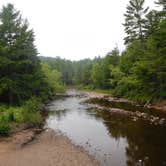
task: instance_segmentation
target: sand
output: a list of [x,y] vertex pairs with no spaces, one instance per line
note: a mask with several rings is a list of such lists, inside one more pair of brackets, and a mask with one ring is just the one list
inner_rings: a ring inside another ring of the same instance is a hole
[[49,130],[48,131],[44,131],[40,134],[38,134],[34,139],[33,131],[29,130],[30,131],[23,131],[7,139],[1,140],[0,143],[0,166],[94,166],[99,165],[90,155],[81,148],[76,146],[66,137],[62,135]]

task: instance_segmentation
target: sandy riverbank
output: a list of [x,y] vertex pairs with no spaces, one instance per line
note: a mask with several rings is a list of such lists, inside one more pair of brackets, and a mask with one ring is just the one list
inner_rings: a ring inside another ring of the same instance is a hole
[[[0,166],[86,166],[95,166],[99,164],[81,148],[76,146],[72,144],[70,140],[66,137],[49,130],[48,131],[44,131],[40,134],[34,137],[33,135],[33,131],[29,130],[25,131],[20,132],[9,138],[1,139],[0,142]],[[33,137],[33,141],[25,145],[26,141],[28,141],[32,139]]]

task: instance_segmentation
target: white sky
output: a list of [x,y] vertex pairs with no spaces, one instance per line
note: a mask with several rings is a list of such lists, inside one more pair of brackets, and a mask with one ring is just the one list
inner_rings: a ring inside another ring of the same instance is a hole
[[[114,48],[117,44],[120,50],[124,49],[123,41],[124,35],[124,29],[122,24],[124,21],[123,13],[124,14],[126,10],[126,4],[128,4],[129,0],[0,0],[0,7],[5,4],[10,3],[14,4],[16,8],[22,12],[23,17],[28,19],[31,28],[33,28],[36,36],[36,45],[40,54],[43,56],[49,56],[54,57],[59,56],[66,59],[77,60],[85,58],[92,58],[99,55],[103,56],[109,51]],[[146,0],[146,5],[151,6],[153,5],[154,0]]]

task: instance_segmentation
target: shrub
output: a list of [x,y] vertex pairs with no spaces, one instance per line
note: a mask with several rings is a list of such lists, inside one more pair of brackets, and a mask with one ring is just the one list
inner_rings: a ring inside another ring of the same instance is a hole
[[32,98],[25,102],[22,107],[23,109],[24,110],[28,112],[32,112],[30,113],[34,112],[34,113],[38,111],[42,108],[42,104],[40,100],[38,98],[34,97],[32,97]]
[[42,122],[42,117],[39,111],[41,109],[42,105],[39,99],[32,97],[32,98],[25,102],[22,106],[18,107],[10,106],[11,107],[2,105],[0,107],[0,135],[8,135],[10,131],[10,123],[14,122],[19,123],[27,123],[34,126],[35,125],[40,125]]
[[9,122],[6,121],[2,119],[0,119],[0,135],[8,135],[10,131],[10,127]]
[[23,111],[22,107],[18,108],[13,108],[13,117],[15,118],[13,118],[15,122],[20,123],[24,123],[25,119],[24,114],[23,115],[24,109]]
[[42,104],[39,99],[38,99],[34,97],[33,96],[30,100],[26,101],[24,105],[22,107],[22,113],[24,121],[24,122],[34,125],[38,125],[42,123],[42,117],[39,112],[40,109],[41,111],[42,105]]

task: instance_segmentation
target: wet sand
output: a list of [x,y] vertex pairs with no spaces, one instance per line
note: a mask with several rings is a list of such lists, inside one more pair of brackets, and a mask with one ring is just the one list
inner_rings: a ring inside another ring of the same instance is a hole
[[[0,140],[0,166],[94,166],[99,165],[90,155],[81,148],[76,146],[73,144],[71,142],[68,138],[62,135],[49,130],[45,131],[38,135],[34,138],[33,131],[27,131],[21,132],[9,138]],[[25,143],[30,142],[27,144]]]

